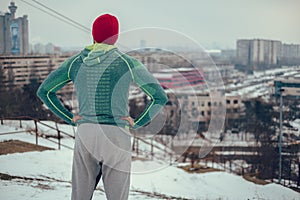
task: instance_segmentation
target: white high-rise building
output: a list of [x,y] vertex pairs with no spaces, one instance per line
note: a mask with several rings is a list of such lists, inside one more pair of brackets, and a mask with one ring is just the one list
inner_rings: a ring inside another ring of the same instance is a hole
[[256,70],[260,70],[275,67],[280,66],[281,50],[282,46],[281,41],[270,40],[256,39],[248,40],[244,39],[242,40],[238,40],[237,43],[237,65],[241,68],[243,68],[248,71]]

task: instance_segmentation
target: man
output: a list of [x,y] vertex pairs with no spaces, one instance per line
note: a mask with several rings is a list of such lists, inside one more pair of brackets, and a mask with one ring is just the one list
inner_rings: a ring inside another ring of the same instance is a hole
[[[106,197],[111,200],[128,199],[130,180],[131,154],[129,128],[136,129],[145,125],[162,109],[167,100],[167,97],[157,80],[153,77],[139,61],[119,51],[114,45],[118,38],[119,27],[117,18],[109,14],[105,14],[100,16],[93,22],[92,33],[94,44],[86,47],[79,53],[63,62],[61,66],[47,77],[38,89],[37,95],[49,108],[53,112],[59,117],[68,123],[74,125],[79,124],[76,134],[75,139],[74,155],[72,173],[72,200],[84,200],[91,199],[95,188],[101,176],[102,176]],[[129,88],[132,81],[138,86],[152,99],[138,118],[133,119],[129,116],[128,107]],[[79,115],[74,115],[63,106],[56,96],[56,92],[69,82],[73,81],[79,104]]]

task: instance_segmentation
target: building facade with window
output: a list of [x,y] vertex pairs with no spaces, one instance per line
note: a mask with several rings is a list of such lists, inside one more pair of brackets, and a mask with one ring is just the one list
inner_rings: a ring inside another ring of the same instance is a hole
[[[217,117],[226,115],[225,128],[228,126],[239,126],[232,123],[237,122],[244,113],[244,104],[240,95],[225,95],[225,98],[223,97],[212,99],[208,93],[199,92],[198,94],[194,94],[188,95],[187,93],[175,95],[179,98],[180,105],[182,106],[181,110],[188,119],[186,120],[191,122],[187,129],[198,129],[201,131],[207,130],[210,121],[212,117]],[[225,111],[227,113],[217,113]]]
[[[17,87],[21,88],[25,85],[30,84],[31,80],[36,80],[39,84],[47,77],[50,72],[58,68],[62,62],[66,60],[70,55],[11,55],[2,55],[0,58],[0,67],[1,77],[0,84],[6,88],[12,88]],[[59,90],[59,93],[64,95],[68,94],[72,95],[73,89],[71,84]]]

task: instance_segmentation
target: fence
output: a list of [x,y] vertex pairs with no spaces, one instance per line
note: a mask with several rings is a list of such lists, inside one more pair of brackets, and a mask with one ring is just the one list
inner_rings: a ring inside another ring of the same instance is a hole
[[[216,147],[204,158],[200,158],[198,152],[201,147],[197,146],[192,146],[183,148],[187,149],[180,159],[184,162],[188,160],[191,162],[191,167],[195,163],[199,163],[206,167],[210,167],[215,168],[239,175],[254,176],[261,175],[264,167],[261,163],[262,156],[260,150],[259,152],[259,147]],[[284,168],[281,181],[280,184],[293,188],[297,188],[300,189],[300,173],[299,150],[294,152],[287,152],[284,154],[283,164]],[[278,172],[276,168],[276,163],[269,163],[270,169],[271,174],[267,175],[268,182],[279,182],[276,178]],[[177,152],[182,151],[182,147],[177,148]],[[240,163],[242,160],[246,165]]]
[[146,158],[150,158],[151,160],[155,159],[162,160],[169,162],[169,164],[171,164],[176,160],[176,156],[174,151],[163,144],[162,144],[153,137],[146,139],[148,138],[142,138],[137,135],[133,134],[132,150],[135,154],[136,157],[143,156]]
[[[61,138],[68,137],[74,139],[75,137],[75,130],[73,127],[73,135],[64,131],[60,129],[57,122],[55,122],[55,127],[41,121],[37,119],[27,116],[19,116],[17,117],[11,117],[1,118],[1,125],[4,125],[5,120],[18,120],[19,122],[18,127],[23,128],[24,120],[32,120],[34,123],[34,127],[26,130],[6,132],[4,133],[0,133],[0,136],[4,135],[24,133],[25,132],[33,134],[35,137],[35,144],[39,146],[39,137],[47,140],[58,145],[59,151],[63,147],[67,148],[72,150],[74,148],[61,143]],[[161,147],[153,138],[149,140],[141,138],[135,134],[133,134],[132,150],[136,158],[142,157],[153,160],[154,159],[162,159],[166,160],[169,156],[169,162],[171,163],[174,156],[173,151],[165,146]],[[57,133],[55,137],[53,135],[49,136],[42,132],[41,126],[44,126]],[[56,138],[58,140],[50,139],[52,138]]]
[[[34,126],[33,130],[32,128],[26,130],[16,131],[1,133],[0,136],[4,135],[15,134],[23,133],[25,132],[30,133],[35,135],[35,144],[39,146],[39,138],[42,138],[53,143],[57,144],[59,150],[63,147],[64,147],[68,149],[74,149],[71,147],[61,143],[61,139],[65,137],[68,137],[74,139],[74,135],[72,135],[64,131],[60,130],[57,122],[55,122],[55,127],[54,127],[39,120],[28,116],[19,116],[17,117],[11,117],[1,118],[1,125],[4,125],[5,120],[18,120],[19,122],[19,128],[23,128],[23,122],[26,120],[31,120],[34,122]],[[41,126],[44,126],[56,132],[58,136],[51,136],[44,134],[41,130]],[[57,138],[57,141],[53,140],[55,139],[50,139],[51,137],[53,138]],[[73,131],[75,132],[74,128]]]
[[[0,133],[0,136],[4,135],[13,134],[17,134],[27,132],[35,135],[35,144],[38,145],[40,137],[58,145],[58,149],[64,147],[71,150],[74,148],[61,143],[61,138],[68,137],[74,139],[75,137],[75,129],[73,129],[73,135],[64,131],[60,129],[57,122],[55,122],[55,127],[45,123],[37,119],[26,116],[19,116],[21,117],[7,118],[1,118],[1,125],[4,125],[5,120],[19,120],[19,127],[23,129],[23,124],[24,120],[32,120],[34,123],[34,128],[26,130],[6,132],[4,133]],[[155,140],[153,137],[149,139],[145,138],[138,137],[137,135],[133,134],[132,150],[135,158],[140,159],[157,159],[166,161],[167,159],[170,164],[174,162],[178,161],[178,159],[183,157],[186,155],[176,155],[172,149],[167,147],[163,142]],[[253,167],[244,167],[227,159],[221,159],[220,161],[218,155],[213,154],[213,157],[206,159],[202,160],[202,164],[208,167],[218,168],[228,172],[242,175],[252,173],[250,174],[255,174],[251,168]],[[299,188],[300,184],[300,164],[298,163],[298,179],[293,181],[289,178],[284,180],[281,184],[288,186],[292,184]],[[41,126],[45,126],[51,130],[56,131],[57,135],[57,141],[51,139],[41,131]],[[197,159],[193,162],[200,162]],[[187,156],[191,161],[193,160]]]

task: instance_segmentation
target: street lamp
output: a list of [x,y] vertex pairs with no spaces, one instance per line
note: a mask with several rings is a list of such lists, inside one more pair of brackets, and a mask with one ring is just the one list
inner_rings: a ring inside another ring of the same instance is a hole
[[278,183],[281,183],[282,169],[282,109],[283,105],[282,92],[285,90],[281,88],[279,89],[280,101],[280,116],[279,123],[280,121],[279,137],[279,141],[278,145],[279,149],[278,152],[279,150],[279,166],[278,179]]
[[[279,140],[278,144],[279,150],[279,164],[278,183],[282,182],[281,181],[282,175],[282,105],[282,94],[285,90],[284,91],[283,87],[286,88],[286,94],[290,95],[291,96],[299,96],[299,90],[295,90],[296,89],[300,88],[300,81],[295,79],[282,79],[280,80],[276,80],[274,81],[275,91],[274,90],[276,98],[277,97],[279,96],[280,98],[280,117],[279,122],[280,120]],[[293,93],[289,92],[289,88],[293,88],[294,90],[295,91]]]

